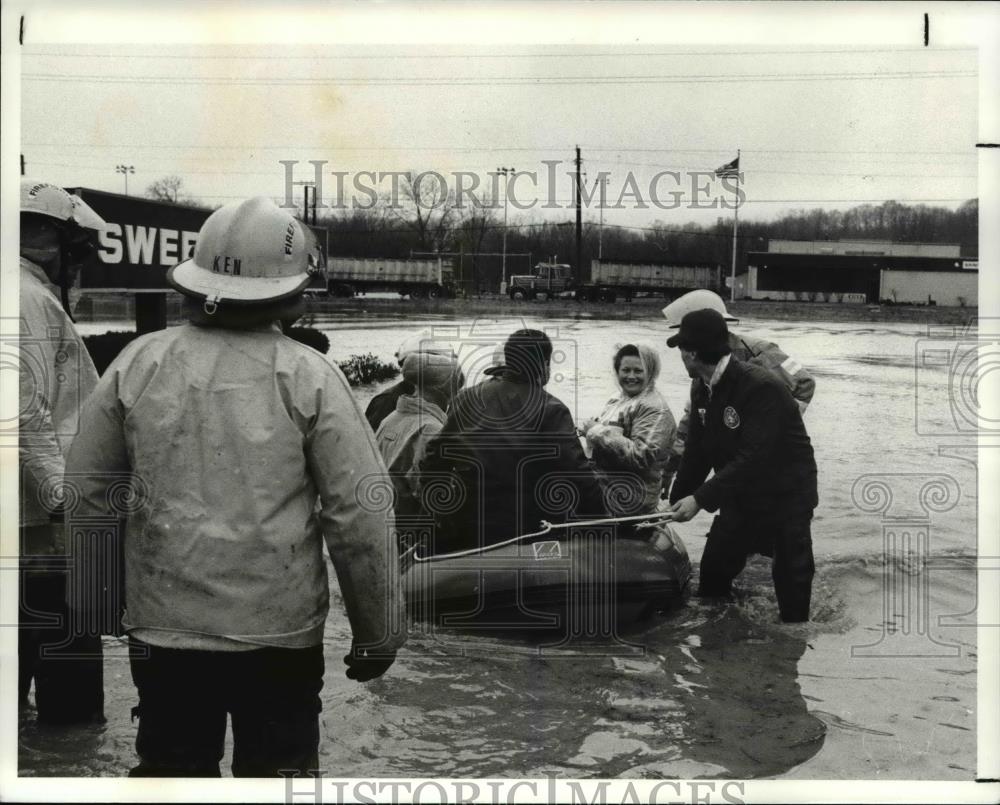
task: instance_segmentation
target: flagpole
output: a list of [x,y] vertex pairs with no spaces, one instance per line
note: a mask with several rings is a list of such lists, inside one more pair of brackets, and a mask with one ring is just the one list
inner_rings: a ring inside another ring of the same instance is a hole
[[737,155],[737,171],[736,176],[737,182],[735,195],[733,237],[732,248],[731,282],[730,293],[730,302],[735,302],[736,274],[737,246],[738,220],[739,186],[739,167],[740,151],[738,148]]

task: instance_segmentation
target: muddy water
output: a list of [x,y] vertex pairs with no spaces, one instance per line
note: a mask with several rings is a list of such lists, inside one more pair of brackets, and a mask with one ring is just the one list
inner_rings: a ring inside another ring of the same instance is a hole
[[[976,470],[967,443],[948,398],[952,387],[947,367],[916,360],[928,346],[925,327],[743,321],[742,329],[775,340],[816,375],[817,395],[805,418],[820,467],[820,502],[813,528],[817,565],[812,624],[788,627],[777,622],[767,563],[755,559],[744,573],[736,603],[708,605],[697,601],[654,617],[611,641],[554,648],[517,636],[467,635],[417,627],[390,675],[363,686],[345,680],[340,659],[349,643],[349,629],[336,600],[328,623],[321,765],[330,775],[433,777],[746,777],[972,779],[975,775],[976,646],[975,633]],[[665,368],[659,386],[676,413],[681,412],[688,385],[676,352],[666,349],[660,323],[560,319],[446,320],[378,315],[322,316],[315,324],[329,334],[334,359],[369,351],[389,361],[402,336],[425,325],[457,346],[472,381],[489,364],[496,338],[526,324],[548,329],[557,347],[551,390],[580,418],[594,414],[614,389],[609,365],[616,344],[639,340],[660,347]],[[20,773],[27,775],[123,775],[135,761],[129,710],[136,700],[122,646],[110,638],[106,643],[107,726],[90,730],[40,730],[26,711],[20,718]],[[703,513],[680,529],[697,564],[710,519]],[[928,536],[913,551],[894,550],[891,535],[919,528]],[[362,405],[377,389],[359,390]]]

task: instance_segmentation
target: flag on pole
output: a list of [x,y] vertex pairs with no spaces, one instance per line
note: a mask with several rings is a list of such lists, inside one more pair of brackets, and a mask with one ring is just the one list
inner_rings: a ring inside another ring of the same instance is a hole
[[738,157],[718,168],[714,171],[716,178],[738,177],[739,171],[739,155]]

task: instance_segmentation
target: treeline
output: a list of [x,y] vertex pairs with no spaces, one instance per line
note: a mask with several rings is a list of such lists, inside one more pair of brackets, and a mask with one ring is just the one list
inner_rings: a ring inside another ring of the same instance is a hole
[[[339,256],[400,258],[439,252],[452,252],[462,280],[471,286],[494,286],[500,281],[503,222],[502,210],[430,211],[391,214],[377,208],[373,210],[351,210],[318,218],[318,224],[329,232],[330,254]],[[845,211],[817,209],[792,212],[772,221],[740,220],[737,265],[743,268],[747,251],[766,251],[770,239],[811,240],[863,239],[934,243],[959,243],[964,257],[978,254],[978,201],[974,198],[955,210],[889,201],[878,205],[861,205]],[[732,258],[732,217],[724,216],[709,225],[655,223],[645,227],[627,228],[605,225],[602,233],[596,223],[588,222],[583,225],[582,259],[585,266],[601,252],[606,260],[637,262],[704,262],[729,266]],[[507,274],[527,272],[535,263],[555,257],[559,262],[576,263],[575,225],[569,210],[566,223],[518,220],[507,227]]]
[[[442,194],[433,182],[413,185],[408,177],[401,184],[400,195],[393,204],[384,196],[372,209],[321,210],[316,223],[328,232],[331,256],[401,258],[441,253],[454,258],[459,282],[472,290],[495,289],[500,280],[504,229],[503,207],[466,203],[462,209],[453,204],[453,193]],[[747,252],[766,250],[771,239],[810,240],[864,239],[910,242],[961,244],[962,256],[978,255],[978,199],[971,199],[955,210],[923,205],[910,205],[892,201],[857,206],[845,211],[814,209],[791,212],[772,221],[740,220],[737,250],[738,271],[745,269]],[[594,222],[584,223],[581,256],[585,275],[591,260],[601,254],[605,260],[635,262],[694,262],[718,264],[728,268],[732,258],[732,216],[728,212],[711,224],[668,224],[660,222],[640,227],[599,226]],[[512,219],[506,228],[507,274],[528,272],[535,263],[555,257],[559,262],[576,263],[575,219],[573,210],[566,210],[565,222]],[[177,203],[190,203],[183,192],[183,179],[171,175],[148,187],[147,196]]]

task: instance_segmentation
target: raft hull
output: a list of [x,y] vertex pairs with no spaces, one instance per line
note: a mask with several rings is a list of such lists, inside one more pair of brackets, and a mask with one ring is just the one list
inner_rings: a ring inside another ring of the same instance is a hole
[[690,578],[690,561],[680,537],[665,529],[655,529],[650,539],[591,539],[576,536],[565,539],[535,539],[464,556],[435,557],[413,564],[403,575],[403,588],[412,617],[452,628],[528,629],[591,632],[631,624],[650,612],[670,608],[683,597]]

